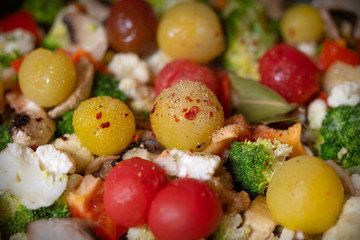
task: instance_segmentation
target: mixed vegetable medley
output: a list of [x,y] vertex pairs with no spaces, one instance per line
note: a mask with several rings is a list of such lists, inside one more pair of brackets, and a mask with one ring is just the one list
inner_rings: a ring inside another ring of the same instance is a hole
[[255,0],[80,0],[76,1],[62,0],[25,0],[18,10],[0,18],[0,239],[130,239],[183,239],[241,240],[249,239],[360,239],[360,28],[359,1],[306,1],[300,2]]

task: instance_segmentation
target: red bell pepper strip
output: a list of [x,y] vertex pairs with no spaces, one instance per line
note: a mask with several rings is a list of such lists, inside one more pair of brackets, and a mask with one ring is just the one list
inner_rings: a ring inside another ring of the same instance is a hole
[[219,100],[223,108],[224,113],[225,117],[226,118],[230,117],[230,94],[231,90],[230,85],[230,79],[227,72],[225,70],[219,69],[215,69],[213,72],[219,84],[220,89],[219,96]]
[[24,56],[20,58],[12,61],[11,60],[10,65],[17,74],[19,74],[19,70],[22,63],[24,59]]
[[337,61],[341,61],[349,64],[355,66],[359,63],[360,59],[358,54],[351,50],[334,42],[329,41],[325,41],[322,51],[318,60],[318,69],[322,71],[326,71],[333,63]]

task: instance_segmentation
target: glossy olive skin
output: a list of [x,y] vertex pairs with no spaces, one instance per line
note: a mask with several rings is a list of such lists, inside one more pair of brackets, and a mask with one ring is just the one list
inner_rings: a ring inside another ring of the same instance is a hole
[[106,28],[110,45],[113,49],[119,52],[134,52],[141,55],[147,55],[153,52],[156,48],[156,33],[158,22],[157,18],[150,5],[143,0],[122,0],[113,4],[111,8],[109,17],[106,23]]

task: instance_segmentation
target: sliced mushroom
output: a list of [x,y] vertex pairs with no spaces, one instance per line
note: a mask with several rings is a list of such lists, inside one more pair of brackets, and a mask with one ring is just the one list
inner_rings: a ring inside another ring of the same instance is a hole
[[55,219],[43,219],[37,220],[27,224],[26,229],[27,236],[28,240],[49,240],[47,239],[58,240],[68,239],[77,240],[85,240],[98,239],[96,235],[92,229],[92,227],[97,227],[100,225],[93,221],[88,219],[70,218],[59,218]]
[[87,166],[85,170],[85,174],[92,174],[96,177],[98,177],[104,181],[107,175],[110,171],[114,165],[115,161],[116,161],[121,157],[119,156],[113,155],[115,156],[102,156],[98,157]]
[[15,90],[8,92],[5,96],[11,107],[15,109],[16,115],[11,121],[10,134],[12,139],[15,143],[19,143],[28,146],[38,146],[43,145],[49,142],[55,131],[56,126],[55,122],[51,119],[49,117],[44,109],[35,103],[26,98],[20,91]]
[[108,18],[110,11],[110,6],[103,3],[103,2],[96,0],[80,0],[80,4],[81,2],[84,6],[88,15],[95,18],[100,21],[103,22]]
[[64,16],[63,20],[68,27],[69,28],[71,37],[74,44],[75,45],[90,53],[95,61],[99,61],[102,60],[108,48],[108,41],[106,32],[105,28],[101,22],[95,18],[91,17],[79,12],[69,13]]
[[77,84],[73,93],[65,101],[48,112],[48,115],[52,118],[56,118],[61,116],[68,110],[76,108],[81,102],[89,97],[92,89],[94,72],[94,67],[91,63],[87,58],[83,56],[75,65],[77,77]]

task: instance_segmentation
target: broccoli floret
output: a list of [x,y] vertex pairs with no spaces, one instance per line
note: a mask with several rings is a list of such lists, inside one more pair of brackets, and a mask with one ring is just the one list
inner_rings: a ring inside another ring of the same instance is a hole
[[16,51],[13,52],[9,54],[8,53],[4,53],[0,54],[0,66],[7,68],[10,67],[10,62],[19,58],[20,56],[20,54]]
[[12,142],[12,139],[10,133],[9,134],[10,123],[6,122],[5,122],[0,125],[0,151],[6,148],[8,144]]
[[25,0],[23,3],[23,8],[24,8],[30,11],[36,21],[41,24],[48,24],[48,25],[52,24],[55,18],[55,17],[60,10],[65,7],[67,1],[63,0],[53,0],[50,2],[46,0]]
[[360,105],[350,106],[342,105],[338,107],[330,109],[327,113],[322,123],[322,126],[320,130],[319,142],[320,146],[319,153],[319,157],[325,160],[331,159],[343,167],[348,168],[360,165]]
[[248,239],[251,232],[251,228],[247,225],[241,226],[242,220],[242,218],[240,214],[236,213],[230,213],[228,214],[224,214],[220,223],[220,224],[214,234],[212,235],[210,239],[213,240],[243,240]]
[[225,68],[235,73],[238,77],[256,80],[260,80],[259,69],[259,60],[268,49],[275,44],[275,33],[269,31],[267,28],[264,11],[264,7],[258,1],[248,0],[243,1],[231,1],[230,7],[225,9],[223,15],[225,15],[225,21],[227,45],[227,49],[223,57],[223,63]]
[[57,121],[55,136],[56,137],[60,137],[66,134],[70,134],[74,133],[74,130],[72,125],[72,121],[74,110],[68,110],[70,111],[66,111],[63,115],[62,120]]
[[14,196],[7,192],[5,192],[0,195],[0,230],[2,235],[2,239],[9,239],[11,235],[18,233],[25,232],[25,228],[26,224],[35,220],[43,218],[49,219],[54,218],[62,218],[71,216],[68,207],[66,203],[66,195],[62,195],[54,204],[48,207],[44,208],[40,208],[35,210],[31,210],[22,205],[18,199]]
[[286,158],[292,151],[292,147],[287,144],[283,144],[276,140],[272,141],[269,139],[263,139],[259,138],[256,142],[249,141],[241,142],[234,142],[231,147],[229,155],[229,166],[230,172],[233,176],[236,183],[240,185],[247,192],[252,195],[263,194],[274,173],[279,166],[282,165]]
[[119,83],[117,79],[113,76],[112,75],[100,72],[97,72],[94,78],[94,81],[91,94],[91,97],[104,96],[108,96],[116,98],[122,101],[126,101],[127,97],[126,96],[123,92],[118,89],[118,85]]

